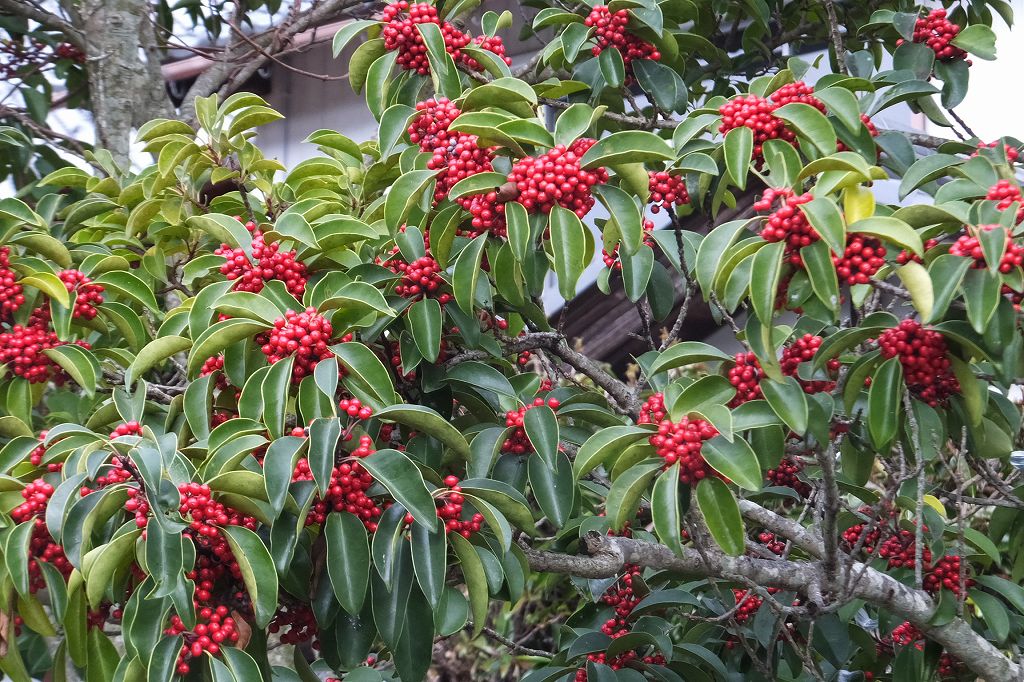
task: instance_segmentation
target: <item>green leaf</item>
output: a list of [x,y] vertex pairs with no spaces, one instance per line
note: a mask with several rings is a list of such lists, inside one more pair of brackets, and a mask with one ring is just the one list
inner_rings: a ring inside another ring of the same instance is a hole
[[653,272],[655,257],[653,249],[645,244],[641,244],[639,250],[631,256],[623,254],[621,258],[624,289],[627,297],[631,302],[636,303],[645,293]]
[[734,184],[741,189],[745,189],[753,150],[753,131],[745,126],[740,126],[729,131],[725,137],[723,148],[727,171]]
[[973,24],[962,29],[952,40],[952,44],[984,60],[993,60],[997,57],[995,45],[996,37],[994,32],[990,27],[983,24]]
[[503,185],[507,182],[507,176],[503,174],[494,172],[483,172],[468,176],[455,184],[449,191],[448,195],[449,199],[454,200],[464,197],[487,193],[495,190]]
[[8,536],[4,548],[4,564],[17,591],[23,596],[29,596],[29,545],[35,524],[33,520],[16,525]]
[[294,356],[290,356],[271,365],[261,384],[261,393],[264,407],[263,420],[267,427],[271,439],[280,438],[284,433],[286,412],[291,384]]
[[552,209],[550,215],[550,225],[551,245],[554,256],[554,264],[559,286],[559,293],[568,301],[575,297],[577,284],[587,264],[585,260],[586,242],[585,228],[577,215],[572,211],[556,205]]
[[807,433],[809,413],[806,394],[797,379],[791,376],[785,376],[781,382],[765,378],[759,383],[765,398],[769,404],[789,428],[799,435]]
[[951,154],[944,154],[940,153],[919,158],[903,175],[900,185],[899,196],[901,200],[925,183],[948,174],[949,169],[964,162],[962,158]]
[[370,571],[370,553],[366,530],[362,522],[355,516],[347,512],[333,512],[328,515],[324,528],[327,551],[327,570],[334,593],[343,609],[356,617],[362,610],[366,595]]
[[606,500],[606,514],[611,528],[617,530],[622,528],[625,523],[636,515],[640,499],[653,478],[662,470],[664,463],[661,459],[652,459],[632,466],[618,476],[613,483]]
[[419,585],[432,609],[436,609],[440,603],[444,591],[445,583],[447,549],[446,534],[435,529],[439,523],[435,518],[435,526],[426,527],[419,523],[412,524],[410,531],[410,546],[414,571]]
[[822,156],[828,156],[836,151],[836,137],[834,129],[825,116],[816,108],[808,104],[798,102],[784,105],[774,111],[773,115],[789,123],[800,136],[810,141]]
[[37,289],[58,302],[62,307],[67,308],[70,306],[70,297],[66,287],[62,281],[55,275],[49,272],[38,272],[20,280],[19,284]]
[[204,330],[195,341],[190,352],[188,364],[188,374],[193,377],[206,360],[220,353],[233,344],[267,329],[267,325],[249,320],[236,318],[232,318],[217,323]]
[[564,453],[556,453],[553,466],[549,465],[543,458],[531,456],[527,458],[527,467],[531,487],[541,509],[555,527],[562,528],[570,517],[576,496],[576,488],[571,464]]
[[898,356],[884,361],[873,374],[868,399],[868,424],[870,437],[874,445],[880,451],[888,445],[896,435],[901,411],[901,398],[903,390],[903,371]]
[[330,346],[331,350],[338,358],[345,371],[342,382],[351,393],[377,411],[398,402],[391,379],[391,375],[374,352],[362,343],[354,342],[347,342]]
[[470,447],[461,431],[448,420],[429,407],[417,405],[405,404],[391,406],[375,413],[374,417],[383,421],[396,422],[405,425],[418,432],[424,433],[436,439],[451,449],[460,459],[469,460],[471,455]]
[[[555,124],[554,139],[555,143],[568,146],[578,138],[588,132],[595,121],[607,107],[602,106],[596,108],[584,103],[576,103],[571,105],[560,114],[556,120]],[[506,210],[512,205],[506,204]]]
[[697,363],[702,363],[712,361],[732,361],[732,356],[706,343],[694,341],[687,341],[673,345],[661,353],[657,359],[650,366],[649,371],[650,377],[659,373]]
[[130,385],[139,377],[155,365],[178,353],[188,350],[192,345],[192,341],[186,337],[176,336],[166,336],[154,340],[146,345],[138,354],[135,359],[125,371],[125,379],[126,385]]
[[473,637],[477,636],[486,624],[487,614],[489,603],[489,596],[486,577],[482,560],[473,545],[459,534],[454,533],[449,535],[451,543],[459,560],[469,598],[470,608],[473,618]]
[[745,529],[737,501],[725,483],[716,478],[705,478],[696,486],[696,498],[698,506],[713,538],[727,555],[740,556],[745,552]]
[[233,554],[239,565],[252,604],[256,625],[261,628],[265,628],[273,618],[277,608],[278,596],[278,578],[272,557],[260,538],[253,532],[241,526],[224,526],[222,531],[229,544]]
[[625,78],[625,65],[621,54],[618,49],[611,47],[602,51],[599,56],[599,65],[602,73],[608,85],[613,88],[618,88],[622,86]]
[[828,245],[823,241],[817,241],[800,249],[800,256],[803,261],[812,289],[820,301],[831,311],[837,312],[840,304],[840,295],[837,275]]
[[523,427],[530,442],[533,446],[538,456],[542,458],[550,467],[554,467],[556,454],[558,450],[559,440],[559,427],[556,416],[551,408],[546,405],[528,407],[525,413]]
[[432,298],[424,298],[410,306],[407,313],[414,342],[421,355],[429,362],[435,362],[440,352],[442,319],[442,312],[441,307],[437,300]]
[[679,463],[677,462],[659,476],[654,485],[651,501],[651,508],[654,526],[659,540],[678,555],[682,554],[681,534],[682,524],[682,518],[679,489]]
[[829,197],[816,197],[810,202],[798,206],[815,230],[835,253],[844,253],[846,246],[846,229],[842,214],[836,202]]
[[759,318],[766,321],[771,320],[775,309],[775,301],[781,275],[783,260],[783,256],[786,246],[786,242],[775,242],[768,244],[756,252],[753,258],[750,299],[755,312]]
[[650,132],[629,130],[616,132],[602,138],[585,153],[582,162],[583,167],[588,169],[603,166],[625,163],[655,162],[674,159],[674,153],[671,147],[665,140]]
[[481,362],[473,361],[460,363],[448,370],[447,375],[448,380],[463,383],[478,391],[489,391],[501,396],[515,398],[517,393],[507,378],[500,372],[494,368]]
[[614,426],[601,429],[588,438],[578,451],[573,463],[573,475],[578,479],[598,467],[609,465],[612,457],[621,453],[630,445],[642,439],[652,436],[654,431],[633,426]]
[[87,396],[92,397],[99,386],[102,373],[98,361],[92,352],[76,344],[65,344],[42,351],[42,352],[68,373],[71,377],[83,390]]
[[626,255],[632,255],[640,248],[643,240],[643,220],[640,210],[631,196],[620,188],[610,185],[598,185],[593,188],[594,193],[612,216],[619,230],[622,252]]
[[452,279],[452,285],[456,301],[460,309],[469,315],[473,314],[478,279],[481,271],[480,267],[482,255],[486,245],[487,235],[483,233],[466,245],[456,258]]
[[418,205],[426,194],[432,194],[431,188],[435,180],[436,171],[428,170],[413,170],[401,175],[390,188],[385,201],[384,218],[386,224],[394,231],[406,221],[407,217],[414,206]]
[[701,443],[701,453],[709,465],[728,479],[744,489],[755,491],[760,490],[763,481],[759,460],[748,443],[744,439],[736,437],[730,442],[725,436],[720,435]]
[[528,215],[524,206],[517,202],[507,202],[505,206],[505,215],[507,223],[507,232],[509,245],[517,262],[524,263],[527,259],[531,246],[531,229]]
[[969,589],[969,597],[981,611],[981,616],[991,633],[993,642],[998,645],[1004,642],[1009,635],[1010,627],[1009,616],[1006,609],[998,599],[989,593],[976,589]]
[[896,269],[896,273],[910,294],[912,303],[924,322],[929,322],[932,318],[935,301],[932,279],[925,267],[916,262],[911,261]]
[[986,269],[969,269],[964,276],[963,295],[967,310],[967,316],[974,330],[980,334],[985,332],[1001,300],[1001,278]]
[[856,96],[848,89],[841,87],[832,87],[814,91],[814,96],[823,102],[831,113],[835,115],[843,125],[853,131],[859,129],[862,124],[860,117],[860,112]]
[[849,226],[848,231],[852,233],[868,234],[897,245],[918,255],[923,255],[923,242],[919,234],[907,223],[899,219],[890,217],[876,216],[859,220]]
[[373,26],[379,26],[381,22],[370,20],[351,20],[342,26],[335,35],[332,42],[332,54],[336,58],[351,40],[360,33]]
[[375,480],[383,485],[399,503],[406,508],[416,521],[432,528],[437,517],[433,499],[426,488],[421,474],[415,463],[405,454],[396,450],[384,449],[358,461],[368,471]]
[[267,449],[264,459],[264,482],[267,501],[274,512],[275,518],[279,517],[287,499],[289,486],[294,471],[299,459],[299,455],[309,442],[306,438],[287,436],[273,441]]

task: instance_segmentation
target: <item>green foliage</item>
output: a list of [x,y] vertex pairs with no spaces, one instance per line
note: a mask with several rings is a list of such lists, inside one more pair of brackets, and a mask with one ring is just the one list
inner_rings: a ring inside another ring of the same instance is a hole
[[[1010,391],[1024,370],[1019,306],[1024,287],[1015,141],[946,143],[938,153],[913,147],[900,133],[877,130],[869,117],[903,101],[941,125],[968,72],[911,40],[916,14],[845,7],[846,69],[804,84],[808,63],[775,57],[776,40],[825,11],[767,3],[612,1],[650,60],[601,44],[585,13],[542,7],[529,27],[547,38],[535,64],[514,72],[486,42],[453,56],[437,24],[419,24],[427,73],[410,72],[370,19],[349,24],[335,37],[335,54],[364,32],[371,36],[353,54],[349,77],[381,124],[379,140],[361,143],[326,129],[309,136],[320,155],[288,170],[263,156],[253,140],[259,127],[281,117],[254,94],[196,100],[197,129],[173,120],[152,121],[137,132],[156,163],[137,172],[99,176],[61,168],[39,182],[42,198],[0,200],[3,251],[0,414],[0,669],[19,682],[69,663],[86,679],[423,679],[440,636],[469,657],[483,640],[526,639],[500,655],[481,655],[459,671],[468,679],[522,674],[528,680],[832,679],[865,673],[893,678],[940,665],[959,673],[970,638],[919,647],[892,640],[896,625],[942,628],[952,621],[1008,650],[1022,639],[1021,504],[1007,477],[1021,456],[1021,412]],[[585,356],[539,306],[548,283],[571,304],[595,259],[599,238],[606,259],[596,286],[635,302],[647,324],[665,328],[626,380]],[[841,569],[890,588],[905,582],[931,610],[822,582],[834,547]],[[686,337],[688,318],[672,319],[679,300],[733,332],[738,355]],[[971,3],[956,45],[983,59],[992,54],[989,3]],[[933,197],[929,204],[883,205],[873,184],[889,178]],[[740,95],[763,109],[777,132],[770,139],[726,113]],[[570,181],[514,174],[553,149]],[[448,97],[457,111],[438,129],[416,105],[435,95]],[[447,149],[458,141],[476,161],[459,177]],[[668,174],[679,201],[663,197],[648,174]],[[295,645],[291,665],[270,665],[275,644]],[[511,16],[484,14],[487,35],[507,27]],[[728,47],[707,40],[718,25],[734,25]],[[964,561],[964,578],[942,573],[954,555]],[[449,20],[477,4],[463,1],[442,8]],[[721,219],[753,194],[757,209]],[[768,69],[734,93],[738,74]],[[879,70],[882,50],[894,51],[895,70]],[[912,559],[893,564],[891,540]],[[228,181],[231,190],[211,198],[208,186]],[[926,555],[915,577],[913,543]]]

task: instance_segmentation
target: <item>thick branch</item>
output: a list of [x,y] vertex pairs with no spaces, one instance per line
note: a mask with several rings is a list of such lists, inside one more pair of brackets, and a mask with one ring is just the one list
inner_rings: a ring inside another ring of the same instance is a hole
[[[592,359],[570,347],[564,336],[556,332],[534,332],[518,337],[497,337],[508,353],[516,353],[528,350],[542,349],[547,351],[589,378],[607,393],[622,411],[635,417],[639,410],[639,401],[626,384],[619,380],[603,369]],[[482,360],[492,357],[487,353],[470,351],[448,360],[449,365],[470,360]]]
[[196,98],[206,96],[219,91],[223,93],[230,92],[254,74],[270,57],[286,48],[294,36],[333,17],[343,10],[363,3],[358,0],[324,0],[315,4],[303,13],[297,15],[293,21],[276,29],[237,43],[222,54],[220,58],[198,77],[186,94],[181,106],[185,118],[190,119],[194,116],[193,103]]
[[[804,561],[772,560],[748,557],[730,557],[717,552],[704,551],[702,556],[697,550],[685,548],[679,556],[663,545],[627,538],[606,536],[593,531],[583,538],[588,555],[571,555],[524,548],[532,570],[595,578],[605,578],[619,574],[626,564],[699,576],[727,579],[737,576],[749,579],[760,585],[773,586],[804,593],[813,593],[823,579],[819,564]],[[1013,680],[1021,673],[1020,668],[959,618],[940,626],[928,625],[936,606],[927,593],[907,586],[887,575],[858,562],[853,567],[863,571],[863,578],[853,586],[851,597],[865,600],[911,622],[985,680]]]
[[83,50],[85,45],[82,33],[70,23],[57,15],[46,11],[30,3],[20,0],[0,0],[0,10],[5,14],[10,14],[23,17],[34,21],[46,28],[61,32],[66,41]]

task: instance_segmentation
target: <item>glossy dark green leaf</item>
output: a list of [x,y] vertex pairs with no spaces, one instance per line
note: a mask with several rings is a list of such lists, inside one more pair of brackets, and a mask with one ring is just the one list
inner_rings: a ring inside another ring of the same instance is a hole
[[682,524],[682,516],[680,502],[679,462],[677,462],[659,476],[655,482],[652,494],[651,503],[652,516],[656,532],[661,542],[670,548],[678,555],[682,554],[681,534]]
[[348,512],[331,512],[328,516],[323,530],[327,549],[327,570],[334,593],[342,607],[355,617],[360,613],[365,599],[370,573],[370,555],[366,529],[358,518]]
[[902,410],[903,372],[899,358],[890,358],[882,363],[874,372],[868,394],[868,410],[867,421],[872,442],[880,450],[889,444],[896,435]]
[[745,188],[753,151],[753,131],[745,126],[740,126],[728,131],[725,137],[723,148],[727,171],[733,182],[741,190]]
[[573,475],[572,465],[564,453],[556,453],[553,466],[547,463],[544,458],[531,456],[527,463],[531,487],[540,508],[552,524],[561,528],[570,517],[576,497],[576,487]]
[[251,599],[256,623],[258,627],[266,627],[273,618],[277,608],[278,594],[278,578],[272,557],[261,539],[253,532],[241,526],[226,526],[222,530],[239,565],[245,585]]
[[761,488],[763,480],[761,473],[759,460],[748,443],[743,438],[735,437],[731,442],[723,436],[719,435],[702,443],[701,453],[710,466],[736,484],[745,489],[755,491]]
[[436,525],[428,528],[417,522],[410,527],[411,540],[410,544],[413,566],[419,586],[432,609],[437,609],[442,599],[447,562],[447,548],[446,533],[436,529]]
[[361,466],[367,470],[375,480],[384,486],[398,502],[402,504],[418,522],[432,528],[436,517],[434,502],[424,483],[423,478],[416,464],[404,453],[390,449],[382,449],[367,457],[360,459]]
[[790,429],[799,435],[807,433],[808,423],[808,409],[807,396],[796,377],[788,376],[781,381],[766,379],[760,382],[762,393],[769,404]]
[[695,491],[697,503],[712,536],[725,553],[734,556],[741,556],[745,551],[745,529],[737,501],[725,483],[716,478],[705,478],[697,486]]
[[617,477],[608,493],[606,504],[606,514],[613,529],[621,529],[625,522],[633,518],[636,514],[641,496],[647,489],[653,479],[663,467],[664,463],[659,459],[655,461],[645,461],[631,467]]

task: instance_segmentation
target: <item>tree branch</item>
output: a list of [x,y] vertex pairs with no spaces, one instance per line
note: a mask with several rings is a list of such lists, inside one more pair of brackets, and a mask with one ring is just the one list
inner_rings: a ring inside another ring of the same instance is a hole
[[61,32],[67,41],[80,49],[85,49],[85,42],[83,34],[69,22],[57,15],[46,11],[30,3],[17,0],[0,0],[0,10],[4,13],[23,17],[34,21],[46,28]]
[[[191,122],[194,117],[193,103],[196,98],[209,95],[214,92],[229,93],[253,75],[273,55],[282,51],[294,36],[333,17],[343,10],[363,3],[359,0],[322,0],[294,18],[291,22],[242,42],[225,51],[221,58],[199,76],[185,95],[180,108],[186,120]],[[262,52],[252,48],[249,43],[258,47]]]
[[[582,538],[588,555],[574,555],[523,548],[532,570],[590,578],[607,578],[619,574],[626,564],[699,576],[734,579],[730,576],[741,576],[762,585],[774,586],[803,593],[814,592],[808,587],[821,584],[820,566],[812,562],[727,556],[717,552],[704,551],[703,556],[694,549],[684,548],[680,556],[661,544],[628,538],[607,536],[592,531]],[[926,592],[914,589],[858,561],[854,566],[863,570],[863,577],[852,589],[851,598],[865,600],[911,622],[977,674],[988,680],[1015,680],[1022,670],[959,617],[941,626],[928,625],[937,606]]]

